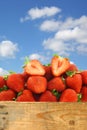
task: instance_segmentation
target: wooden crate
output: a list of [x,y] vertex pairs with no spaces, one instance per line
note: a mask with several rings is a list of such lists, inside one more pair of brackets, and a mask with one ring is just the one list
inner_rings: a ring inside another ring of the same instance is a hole
[[58,103],[54,102],[55,103],[48,102],[50,103],[46,103],[34,102],[36,103],[28,102],[24,103],[14,102],[0,102],[0,130],[55,130],[86,130],[87,128],[87,103],[61,103],[63,102]]

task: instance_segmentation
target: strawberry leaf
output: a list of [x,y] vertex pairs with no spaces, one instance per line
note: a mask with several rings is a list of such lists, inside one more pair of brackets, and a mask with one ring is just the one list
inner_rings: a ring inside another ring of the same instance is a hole
[[58,100],[60,96],[60,93],[55,89],[53,89],[52,92],[53,95],[57,97]]
[[80,102],[82,97],[82,94],[77,94],[78,98],[78,102]]
[[27,65],[30,60],[29,61],[29,57],[26,56],[24,60],[24,65],[21,67],[23,68]]
[[22,95],[23,92],[21,90],[19,93],[18,91],[17,97],[21,95]]
[[76,74],[76,71],[68,71],[67,70],[66,75],[71,77]]

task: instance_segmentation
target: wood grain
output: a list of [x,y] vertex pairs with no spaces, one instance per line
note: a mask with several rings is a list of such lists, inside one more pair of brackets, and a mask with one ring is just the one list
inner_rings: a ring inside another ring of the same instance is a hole
[[72,130],[86,130],[87,126],[87,103],[55,103],[57,102],[51,103],[46,103],[34,102],[36,103],[28,102],[23,103],[13,102],[0,102],[0,130],[36,130]]

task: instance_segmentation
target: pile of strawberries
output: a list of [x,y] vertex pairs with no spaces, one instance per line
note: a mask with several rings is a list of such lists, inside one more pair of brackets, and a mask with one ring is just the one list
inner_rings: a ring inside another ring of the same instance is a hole
[[53,56],[49,65],[43,65],[40,61],[35,59],[33,60],[27,61],[29,62],[25,65],[22,73],[12,73],[4,77],[5,76],[0,76],[0,101],[8,101],[27,102],[80,102],[78,101],[86,102],[87,100],[87,70],[80,71],[76,65],[71,63],[69,60],[69,59],[54,55],[56,56]]

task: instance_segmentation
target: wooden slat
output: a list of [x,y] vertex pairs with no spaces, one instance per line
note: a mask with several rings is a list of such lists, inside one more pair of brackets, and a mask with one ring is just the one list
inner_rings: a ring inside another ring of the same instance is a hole
[[72,130],[86,130],[87,128],[87,103],[55,103],[57,102],[51,103],[42,103],[38,102],[34,103],[30,102],[23,103],[15,102],[0,102],[0,130],[36,130]]

